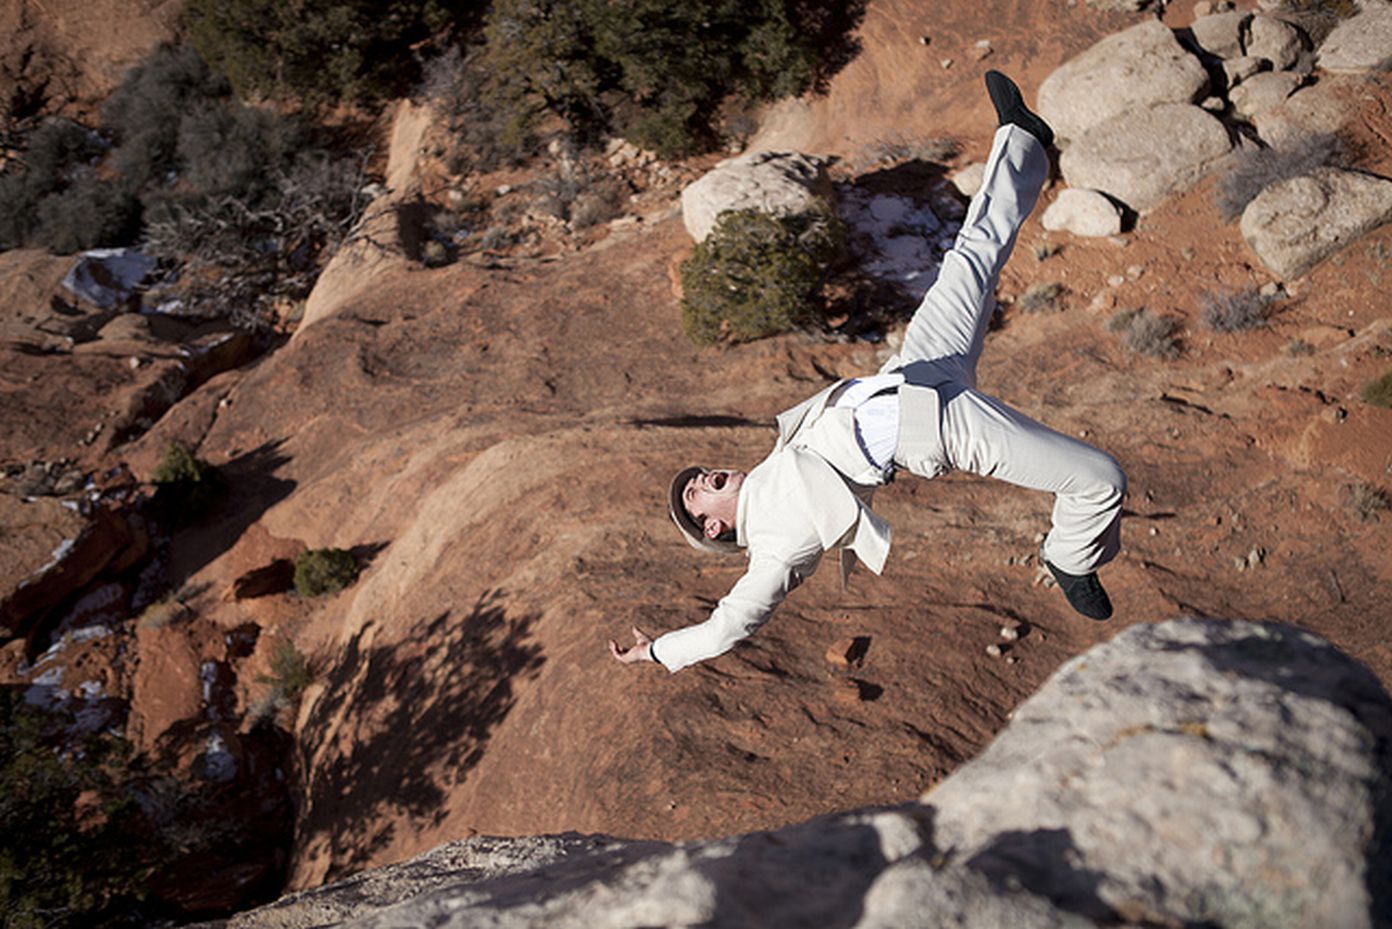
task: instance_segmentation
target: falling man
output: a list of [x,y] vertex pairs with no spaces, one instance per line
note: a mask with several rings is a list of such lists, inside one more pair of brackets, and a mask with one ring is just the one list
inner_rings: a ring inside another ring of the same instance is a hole
[[993,292],[1023,222],[1034,207],[1048,173],[1049,125],[1025,106],[1018,87],[1002,73],[990,71],[985,83],[999,121],[981,183],[937,278],[910,321],[900,350],[875,375],[839,381],[778,417],[778,438],[772,453],[750,472],[692,467],[680,471],[669,488],[671,519],[693,546],[715,553],[747,551],[748,569],[705,621],[651,639],[635,627],[633,647],[609,641],[610,654],[623,664],[654,660],[672,672],[723,653],[762,626],[785,597],[814,571],[824,551],[839,548],[843,581],[857,559],[879,575],[890,548],[890,527],[869,508],[873,491],[901,469],[929,479],[956,468],[1055,495],[1051,527],[1040,554],[1071,606],[1084,616],[1105,621],[1113,608],[1096,572],[1117,555],[1125,476],[1114,459],[1102,451],[1050,429],[976,389],[976,368],[995,303]]

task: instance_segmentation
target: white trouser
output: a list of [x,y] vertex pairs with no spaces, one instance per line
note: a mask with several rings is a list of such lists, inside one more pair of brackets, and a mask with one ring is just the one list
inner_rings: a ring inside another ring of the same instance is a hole
[[1051,529],[1044,543],[1043,556],[1065,573],[1085,574],[1110,561],[1118,552],[1121,505],[1126,486],[1125,476],[1113,457],[1084,443],[1054,431],[975,389],[977,363],[995,303],[993,294],[1000,273],[1012,251],[1019,228],[1037,200],[1048,170],[1048,155],[1035,137],[1009,124],[997,130],[980,189],[973,198],[954,246],[944,257],[938,279],[922,301],[908,327],[900,353],[884,369],[904,367],[911,382],[936,386],[942,401],[941,433],[950,466],[1056,495]]

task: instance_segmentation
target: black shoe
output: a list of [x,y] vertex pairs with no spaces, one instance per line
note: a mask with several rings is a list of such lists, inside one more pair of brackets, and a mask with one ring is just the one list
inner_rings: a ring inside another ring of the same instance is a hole
[[1045,565],[1051,573],[1071,606],[1079,613],[1089,618],[1100,621],[1110,618],[1113,612],[1112,605],[1095,572],[1091,572],[1085,575],[1073,575],[1062,571],[1045,559]]
[[1042,118],[1028,109],[1024,103],[1019,87],[1009,78],[999,71],[991,70],[985,73],[985,81],[990,98],[997,113],[1000,125],[1012,124],[1021,128],[1039,140],[1046,149],[1052,144],[1054,136],[1050,127]]

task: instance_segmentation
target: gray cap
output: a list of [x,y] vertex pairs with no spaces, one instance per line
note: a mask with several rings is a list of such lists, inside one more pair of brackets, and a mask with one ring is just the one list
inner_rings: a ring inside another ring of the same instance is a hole
[[669,490],[669,513],[673,521],[689,544],[698,549],[717,554],[739,553],[740,547],[733,541],[706,538],[703,526],[687,510],[683,501],[683,494],[686,486],[693,477],[706,473],[708,469],[698,466],[692,466],[682,470],[674,477]]

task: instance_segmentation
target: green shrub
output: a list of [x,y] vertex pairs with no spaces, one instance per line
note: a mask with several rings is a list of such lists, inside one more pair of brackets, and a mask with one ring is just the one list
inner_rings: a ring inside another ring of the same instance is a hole
[[72,929],[101,925],[126,925],[143,894],[152,854],[138,827],[139,809],[112,776],[121,769],[129,747],[111,735],[82,735],[74,729],[71,711],[48,713],[26,705],[21,689],[0,688],[0,915],[5,929]]
[[90,166],[105,152],[105,145],[95,133],[69,120],[47,121],[29,135],[19,168],[0,176],[0,249],[39,243],[55,252],[69,253],[99,245],[125,244],[134,237],[138,215],[136,205],[124,190],[95,179]]
[[350,551],[331,548],[308,550],[296,559],[294,574],[294,585],[297,592],[303,597],[312,597],[336,592],[345,588],[356,580],[358,569],[355,557]]
[[[314,675],[307,658],[290,639],[277,639],[272,648],[270,658],[270,675],[259,677],[260,682],[272,685],[272,693],[278,696],[269,698],[267,702],[273,706],[279,702],[279,696],[292,700],[299,696],[309,684],[313,682]],[[263,715],[267,713],[267,709],[259,709]]]
[[30,241],[59,254],[70,254],[98,247],[126,244],[134,241],[140,228],[140,203],[123,185],[86,177],[65,190],[50,194],[39,202],[36,209],[36,223],[30,234]]
[[512,116],[510,132],[515,136],[529,130],[544,112],[563,117],[577,136],[590,140],[614,131],[666,158],[708,147],[717,139],[714,124],[722,101],[732,95],[751,100],[769,100],[806,91],[845,59],[851,31],[863,11],[863,4],[788,3],[775,0],[495,0],[484,28],[491,93]]
[[1371,405],[1388,408],[1392,408],[1392,370],[1365,385],[1361,393],[1362,399]]
[[230,98],[231,88],[225,79],[213,71],[193,47],[161,45],[139,64],[129,70],[102,110],[102,125],[116,137],[117,146],[112,157],[114,168],[134,186],[162,185],[167,175],[179,172],[183,166],[179,157],[180,127],[185,116],[207,109],[213,102],[227,102]]
[[721,341],[749,341],[815,322],[818,316],[821,288],[829,272],[844,258],[845,227],[828,207],[781,218],[753,210],[730,211],[721,215],[714,229],[681,267],[683,324],[687,334],[698,346]]
[[340,100],[367,101],[402,92],[419,78],[412,46],[447,27],[468,8],[461,0],[302,0],[293,4],[270,0],[188,0],[182,15],[192,43],[215,68],[226,74],[240,96],[294,97],[315,105]]
[[165,455],[152,474],[151,481],[156,487],[153,503],[157,514],[178,524],[186,524],[198,521],[211,510],[224,491],[224,484],[216,468],[195,456],[189,448],[181,443],[172,442],[167,446]]

